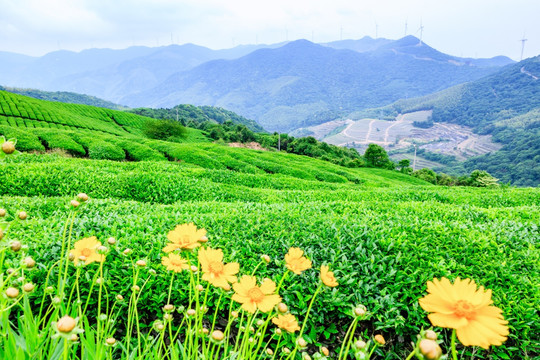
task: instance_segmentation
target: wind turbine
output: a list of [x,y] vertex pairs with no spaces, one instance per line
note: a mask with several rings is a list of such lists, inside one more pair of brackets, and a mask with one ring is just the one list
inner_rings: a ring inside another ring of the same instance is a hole
[[378,37],[378,24],[379,23],[375,22],[375,31],[376,29],[375,34],[375,39],[379,38]]
[[524,48],[526,40],[527,41],[529,40],[525,38],[525,33],[523,37],[520,41],[522,42],[521,52],[521,56],[520,61],[522,61],[523,57]]
[[408,26],[407,20],[409,19],[406,19],[405,23],[405,27],[404,36],[407,36]]
[[422,19],[421,22],[419,29],[417,30],[417,34],[419,30],[420,32],[420,41],[419,45],[423,44],[422,43],[423,31],[424,27],[422,23]]

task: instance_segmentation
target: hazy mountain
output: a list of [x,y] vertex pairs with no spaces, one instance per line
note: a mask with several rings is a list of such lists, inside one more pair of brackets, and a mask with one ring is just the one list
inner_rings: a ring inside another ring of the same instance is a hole
[[347,39],[345,40],[336,41],[320,44],[322,45],[337,49],[344,49],[353,50],[359,52],[364,52],[373,51],[386,44],[391,43],[395,41],[389,39],[381,38],[374,39],[368,36],[366,36],[358,40]]
[[266,129],[287,131],[311,124],[321,123],[357,109],[384,105],[405,97],[415,97],[438,91],[460,83],[474,80],[496,71],[500,67],[469,64],[465,66],[455,58],[441,53],[422,43],[416,38],[410,36],[394,42],[382,44],[373,51],[361,52],[314,44],[306,40],[299,40],[275,49],[261,49],[235,60],[216,60],[205,63],[190,70],[175,74],[151,90],[121,99],[121,103],[132,106],[169,107],[182,103],[219,106],[256,120]]

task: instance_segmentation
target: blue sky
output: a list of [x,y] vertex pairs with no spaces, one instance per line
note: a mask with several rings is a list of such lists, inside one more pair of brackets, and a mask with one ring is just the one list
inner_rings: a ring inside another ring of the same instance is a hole
[[366,35],[397,39],[407,34],[420,36],[419,25],[423,26],[423,41],[441,51],[453,55],[467,57],[490,57],[503,54],[519,61],[521,54],[521,39],[525,36],[524,58],[540,55],[540,1],[534,0],[294,0],[259,1],[255,0],[14,0],[0,0],[0,50],[38,56],[59,49],[78,51],[89,48],[125,48],[133,45],[156,46],[191,43],[215,49],[228,48],[241,44],[272,43],[303,38],[316,42],[327,42],[342,39],[358,39]]

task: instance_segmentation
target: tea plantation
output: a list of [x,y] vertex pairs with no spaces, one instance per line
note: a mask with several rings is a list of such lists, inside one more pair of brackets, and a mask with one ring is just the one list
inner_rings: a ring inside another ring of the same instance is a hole
[[[351,308],[359,304],[365,305],[370,316],[358,326],[357,335],[383,334],[387,342],[385,348],[377,351],[377,358],[402,359],[411,351],[411,342],[421,330],[432,326],[417,300],[426,294],[426,282],[435,278],[470,278],[493,292],[493,303],[501,309],[510,329],[508,341],[487,351],[476,347],[459,348],[467,359],[532,359],[540,356],[540,228],[540,190],[536,188],[457,188],[437,187],[398,172],[378,169],[350,169],[307,157],[281,153],[240,149],[199,141],[205,137],[200,133],[192,133],[192,140],[180,144],[142,138],[140,130],[141,117],[105,109],[97,110],[106,121],[99,123],[85,115],[87,108],[81,105],[59,105],[38,101],[24,113],[7,100],[4,92],[0,104],[6,117],[1,117],[0,135],[18,138],[17,149],[27,151],[59,147],[75,155],[87,156],[91,148],[108,145],[120,149],[118,160],[146,160],[142,161],[116,161],[65,157],[56,154],[26,153],[8,157],[0,163],[0,207],[7,210],[6,220],[11,220],[23,209],[28,215],[26,221],[14,221],[9,229],[9,237],[25,243],[38,265],[26,274],[37,286],[31,298],[36,306],[40,305],[48,267],[59,253],[70,201],[79,192],[87,193],[91,199],[78,209],[73,226],[73,239],[95,236],[104,243],[111,236],[117,240],[104,266],[108,291],[111,295],[128,293],[131,286],[131,259],[143,259],[156,274],[147,273],[149,290],[141,293],[139,304],[142,331],[149,331],[166,300],[169,279],[160,261],[168,232],[178,224],[191,223],[207,230],[210,246],[223,249],[226,259],[239,262],[241,274],[251,274],[263,253],[271,256],[270,264],[257,269],[258,276],[271,278],[283,270],[283,256],[290,247],[300,247],[315,264],[330,264],[339,282],[339,287],[324,290],[318,297],[309,319],[305,336],[310,344],[332,347],[341,341],[351,318]],[[279,294],[301,322],[319,280],[316,271],[288,278]],[[80,282],[88,282],[97,270],[89,266]],[[442,346],[449,343],[450,331],[441,330],[445,340]],[[175,301],[179,304],[187,298],[180,290]],[[81,114],[77,117],[62,113],[68,108]],[[218,299],[211,296],[207,304],[216,306]],[[133,251],[129,257],[122,254],[127,247]]]

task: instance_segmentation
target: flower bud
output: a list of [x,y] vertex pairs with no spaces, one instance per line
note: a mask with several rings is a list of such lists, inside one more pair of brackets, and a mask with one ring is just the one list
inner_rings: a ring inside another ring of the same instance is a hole
[[138,285],[134,285],[133,287],[132,285],[132,291],[134,292],[138,292],[140,291],[140,287]]
[[116,243],[116,239],[113,237],[109,237],[107,240],[108,244],[113,245]]
[[175,308],[174,305],[170,304],[166,304],[163,308],[163,311],[167,313],[169,313],[173,311],[174,311]]
[[302,349],[307,347],[307,343],[306,340],[301,337],[299,337],[296,342],[298,346],[298,347]]
[[303,353],[302,356],[302,360],[311,360],[311,358],[309,354],[307,353]]
[[193,309],[188,309],[186,313],[188,316],[194,316],[196,313],[197,312]]
[[27,283],[25,284],[24,284],[22,288],[24,292],[29,293],[33,291],[35,287],[35,285],[31,283]]
[[0,217],[5,217],[7,213],[5,209],[1,208],[3,209],[0,209]]
[[272,356],[274,353],[272,349],[268,348],[267,347],[266,352],[269,356]]
[[0,227],[0,240],[4,237],[4,233],[2,229]]
[[26,220],[27,218],[27,213],[24,211],[22,211],[18,213],[18,218],[21,220]]
[[213,340],[218,341],[222,341],[224,338],[225,337],[223,332],[219,330],[214,330],[211,335]]
[[102,254],[102,255],[107,253],[108,252],[108,248],[106,246],[100,245],[102,246],[99,246],[96,250],[98,254]]
[[283,303],[279,303],[277,306],[278,311],[281,313],[285,313],[289,310],[288,309],[287,305]]
[[141,260],[137,260],[136,263],[137,266],[141,267],[145,267],[147,265],[146,262],[147,261]]
[[325,356],[329,356],[330,352],[328,348],[323,346],[320,349],[321,353]]
[[285,347],[281,350],[286,354],[290,354],[290,352],[291,352],[289,348]]
[[205,243],[209,240],[208,239],[206,236],[202,236],[198,241],[198,242]]
[[204,287],[200,284],[199,283],[196,287],[196,289],[200,292],[204,291]]
[[163,316],[164,320],[168,321],[172,321],[173,317],[172,314],[168,313],[165,313]]
[[148,270],[149,274],[154,275],[158,274],[157,273],[156,270],[152,269],[150,269]]
[[362,305],[360,305],[355,308],[354,309],[354,315],[358,317],[361,316],[363,316],[366,312],[366,308]]
[[107,320],[107,315],[105,314],[100,314],[98,318],[99,321],[103,321],[102,322]]
[[282,331],[280,328],[276,328],[275,331],[276,335],[281,336],[283,332]]
[[113,337],[111,337],[106,339],[106,343],[108,346],[112,346],[116,344],[116,339]]
[[76,325],[76,321],[75,319],[71,317],[66,315],[58,320],[56,326],[58,330],[59,331],[63,333],[68,333],[72,331],[75,327]]
[[374,340],[381,346],[385,345],[386,342],[384,338],[381,334],[378,334],[374,336]]
[[422,354],[426,359],[431,360],[435,360],[439,359],[442,355],[442,350],[438,344],[434,340],[426,339],[422,339],[419,344],[419,349]]
[[60,304],[61,300],[60,297],[56,296],[52,298],[51,301],[54,305],[56,305]]
[[366,347],[366,343],[365,342],[361,340],[357,340],[354,344],[354,347],[357,349],[364,349]]
[[161,323],[159,323],[155,325],[156,332],[157,331],[159,331],[160,332],[164,330],[165,328],[165,326]]
[[[11,242],[10,247],[12,251],[17,252],[22,248],[22,245],[20,241],[19,241],[16,240]],[[0,232],[1,234],[1,230],[0,228]],[[1,240],[1,235],[0,238]]]
[[133,251],[129,248],[126,248],[123,252],[124,256],[125,254],[126,256],[131,254],[132,252]]
[[232,310],[231,315],[233,318],[238,318],[239,314],[237,311],[233,311]]
[[18,297],[19,295],[19,290],[16,288],[12,287],[8,287],[5,292],[5,293],[7,297],[12,299]]
[[438,336],[437,333],[432,330],[426,330],[425,333],[425,338],[431,340],[436,340]]
[[74,342],[78,341],[79,340],[79,336],[76,334],[72,334],[70,338],[71,341]]
[[263,254],[262,256],[261,254],[261,259],[267,263],[269,263],[271,260],[269,256],[265,254]]
[[80,201],[84,202],[88,201],[89,198],[87,194],[83,193],[79,193],[77,196],[77,199]]
[[124,298],[121,294],[117,294],[119,295],[116,295],[116,299],[119,301],[123,301],[124,299]]
[[198,270],[197,266],[193,265],[191,265],[190,268],[192,272],[196,273]]
[[3,152],[8,155],[14,153],[15,151],[15,144],[11,141],[5,141],[2,145],[1,147]]
[[49,286],[45,288],[45,292],[46,294],[50,294],[54,292],[55,291],[53,286]]
[[261,327],[264,323],[265,322],[261,319],[257,321],[256,324],[258,327]]
[[78,265],[79,263],[79,265],[83,265],[83,263],[85,263],[87,259],[86,256],[82,255],[81,256],[80,255],[78,259],[79,261]]
[[23,262],[27,269],[28,268],[33,268],[36,264],[36,263],[34,259],[30,257],[26,257],[23,261]]
[[203,327],[202,332],[203,334],[208,335],[209,333],[209,329],[205,327]]
[[75,259],[75,255],[73,253],[69,253],[68,257],[70,261],[74,261]]
[[70,203],[70,205],[74,208],[76,208],[80,206],[80,203],[79,202],[75,200],[71,200]]

